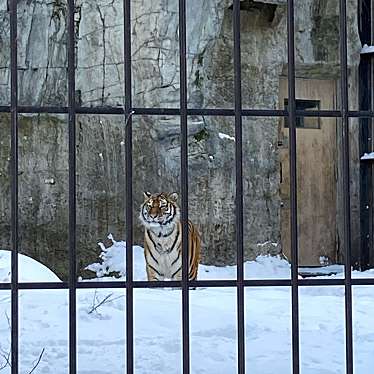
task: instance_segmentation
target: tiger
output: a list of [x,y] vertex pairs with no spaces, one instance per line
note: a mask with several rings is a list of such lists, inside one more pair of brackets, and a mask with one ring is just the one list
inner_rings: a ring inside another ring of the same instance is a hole
[[[145,229],[144,236],[144,253],[146,265],[147,281],[162,281],[166,279],[175,280],[181,280],[182,276],[182,225],[180,219],[180,209],[177,203],[178,197],[178,193],[165,193],[165,192],[153,194],[149,192],[144,192],[144,202],[141,204],[139,218]],[[201,240],[196,226],[188,220],[189,265],[189,271],[188,276],[189,280],[197,280],[198,268],[200,260]]]

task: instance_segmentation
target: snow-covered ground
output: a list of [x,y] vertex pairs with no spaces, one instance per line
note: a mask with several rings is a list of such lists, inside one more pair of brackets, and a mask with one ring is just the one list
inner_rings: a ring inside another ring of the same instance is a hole
[[[83,374],[104,374],[123,373],[125,366],[125,290],[78,290],[78,373]],[[173,289],[158,289],[143,290],[135,289],[134,293],[135,355],[136,374],[169,374],[181,372],[181,291]],[[68,373],[68,290],[30,290],[20,292],[20,373],[28,374],[44,349],[41,360],[34,373]],[[191,374],[234,374],[236,370],[236,289],[214,289],[191,290],[190,299]],[[289,374],[291,370],[291,336],[290,289],[286,287],[265,287],[246,289],[246,364],[248,373],[263,374]],[[344,321],[344,287],[301,287],[300,292],[300,318],[301,374],[345,374]],[[374,287],[361,287],[354,287],[354,348],[355,374],[370,374],[374,365]],[[280,258],[260,257],[256,261],[245,263],[246,276],[253,278],[289,278],[289,264]],[[8,319],[10,312],[10,291],[0,291],[0,370],[0,374],[9,374],[10,370],[6,363],[10,339]],[[107,279],[108,271],[124,272],[123,258],[125,247],[123,242],[114,242],[113,246],[102,252],[102,264],[93,264],[89,267],[102,278]],[[58,281],[57,277],[48,269],[25,256],[20,256],[20,281]],[[200,266],[199,279],[231,279],[235,277],[236,267],[219,268],[210,266]],[[137,280],[145,279],[143,254],[141,247],[134,247],[134,275]],[[0,282],[9,281],[10,254],[6,251],[0,251]],[[362,274],[354,273],[354,276],[373,276],[373,271]]]

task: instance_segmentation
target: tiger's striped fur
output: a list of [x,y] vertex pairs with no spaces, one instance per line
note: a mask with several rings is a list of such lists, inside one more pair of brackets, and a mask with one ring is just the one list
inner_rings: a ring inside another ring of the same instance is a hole
[[[181,280],[182,276],[182,226],[180,220],[180,210],[176,202],[178,195],[175,193],[162,193],[156,194],[144,193],[145,200],[141,207],[140,215],[140,219],[145,228],[144,249],[147,277],[149,281],[159,281],[167,279],[176,280]],[[189,234],[189,279],[194,281],[197,277],[200,254],[201,241],[196,227],[189,220],[188,224]]]

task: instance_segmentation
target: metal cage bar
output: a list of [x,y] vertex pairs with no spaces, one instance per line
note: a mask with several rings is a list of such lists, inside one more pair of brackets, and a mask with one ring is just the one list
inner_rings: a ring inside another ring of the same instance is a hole
[[340,0],[339,4],[340,24],[340,46],[341,86],[342,136],[343,186],[343,203],[344,225],[344,240],[345,284],[345,308],[346,366],[346,374],[353,374],[353,349],[352,326],[352,292],[351,269],[351,233],[350,210],[350,185],[349,156],[350,152],[349,139],[349,118],[347,114],[349,109],[348,98],[348,74],[347,51],[347,19],[346,0]]
[[[243,282],[244,287],[291,287],[292,283],[291,279],[245,279]],[[18,284],[18,289],[23,290],[28,290],[33,289],[37,290],[58,289],[69,289],[69,282],[23,282]],[[325,287],[338,286],[345,286],[345,279],[342,278],[326,279],[304,278],[298,280],[299,287],[303,286],[321,286]],[[76,289],[107,288],[126,288],[127,285],[126,281],[95,281],[91,282],[77,282]],[[198,280],[189,282],[189,287],[237,287],[239,281],[235,280]],[[157,282],[139,281],[133,281],[133,288],[155,288],[182,287],[181,281],[161,281]],[[351,281],[352,286],[363,285],[374,285],[374,278],[352,278]],[[0,283],[0,290],[11,290],[11,283]]]
[[[18,114],[39,114],[43,113],[50,114],[68,114],[69,110],[66,106],[18,106]],[[88,107],[76,106],[75,110],[76,114],[97,115],[125,115],[124,107],[112,107],[108,106],[100,107]],[[139,108],[135,107],[131,109],[133,116],[166,116],[181,115],[180,108]],[[211,108],[197,108],[199,109],[187,108],[187,116],[228,116],[235,117],[235,109]],[[242,117],[284,117],[288,116],[288,110],[264,109],[242,109],[241,112]],[[338,110],[295,110],[296,117],[315,117],[338,118],[342,118],[342,111]],[[356,111],[347,111],[346,115],[350,118],[374,118],[374,111],[364,110],[358,110]],[[0,113],[11,113],[11,106],[0,106]]]
[[297,203],[297,177],[296,154],[296,105],[295,82],[295,56],[294,33],[294,4],[293,0],[288,0],[287,7],[287,23],[288,45],[288,100],[289,144],[290,183],[290,201],[291,213],[290,217],[291,237],[291,297],[292,319],[292,370],[293,374],[297,374],[300,372],[299,351],[299,316],[298,261],[298,248]]
[[238,366],[238,374],[245,374],[245,316],[244,285],[244,256],[243,233],[243,171],[242,148],[242,114],[241,75],[241,60],[240,37],[240,0],[235,0],[233,4],[233,29],[234,49],[233,53],[234,71],[234,88],[235,122],[235,171],[236,191],[235,204],[236,234],[237,266],[237,324]]
[[190,374],[190,350],[189,333],[190,329],[189,322],[189,255],[188,200],[188,141],[187,108],[187,44],[186,36],[187,32],[186,15],[186,0],[179,0],[179,33],[180,77],[180,120],[181,142],[181,212],[182,234],[182,348],[183,352],[182,359],[182,368],[183,374]]
[[12,243],[11,266],[11,374],[17,374],[19,365],[18,359],[19,349],[19,325],[18,280],[18,189],[18,85],[17,62],[17,55],[18,51],[17,44],[17,0],[12,0],[10,4],[10,41],[11,49],[10,53],[11,65],[11,121],[11,208],[11,239]]
[[76,250],[76,122],[75,99],[75,27],[74,23],[75,5],[74,0],[68,0],[68,117],[69,169],[69,261],[69,374],[75,374],[77,371],[77,334],[76,311],[76,287],[77,273]]
[[126,370],[127,374],[133,373],[134,369],[134,339],[133,326],[134,328],[133,311],[134,304],[133,295],[133,253],[132,249],[133,243],[133,200],[132,177],[132,120],[131,116],[132,98],[132,80],[131,61],[131,0],[124,0],[124,69],[125,93],[124,101],[125,123],[125,153],[126,205],[125,219],[126,225],[126,316]]

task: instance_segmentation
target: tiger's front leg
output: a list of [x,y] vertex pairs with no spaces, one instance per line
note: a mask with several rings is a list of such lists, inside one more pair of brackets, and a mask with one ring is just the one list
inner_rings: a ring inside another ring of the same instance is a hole
[[162,274],[160,274],[148,264],[146,266],[147,280],[150,281],[163,281],[165,278],[166,277]]
[[[178,272],[171,280],[176,281],[181,281],[182,279],[182,267]],[[189,280],[196,280],[196,276],[195,278],[191,278],[189,274]],[[190,290],[196,290],[196,287],[190,287]],[[181,289],[177,287],[177,288],[174,289]]]
[[174,281],[181,281],[182,279],[182,268],[180,268],[177,272],[172,275],[171,280]]

